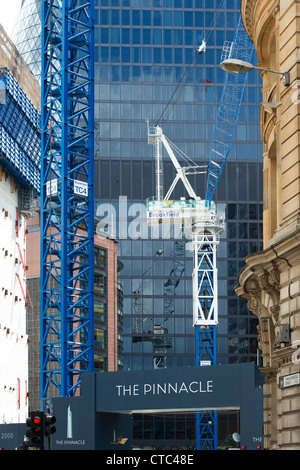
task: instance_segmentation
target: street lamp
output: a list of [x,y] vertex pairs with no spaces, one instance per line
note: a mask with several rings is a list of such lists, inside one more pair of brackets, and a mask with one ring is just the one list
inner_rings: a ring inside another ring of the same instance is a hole
[[253,69],[269,72],[279,74],[283,76],[283,83],[286,87],[290,85],[290,76],[289,72],[281,72],[275,71],[268,69],[257,67],[248,62],[237,59],[228,59],[223,61],[220,65],[221,68],[226,71],[234,73],[245,72],[251,71]]

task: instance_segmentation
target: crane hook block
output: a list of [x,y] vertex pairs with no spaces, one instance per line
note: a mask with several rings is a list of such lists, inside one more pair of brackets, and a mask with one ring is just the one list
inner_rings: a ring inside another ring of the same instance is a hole
[[206,49],[206,42],[203,40],[201,45],[199,46],[197,50],[196,50],[199,55],[203,55],[201,54],[205,53]]

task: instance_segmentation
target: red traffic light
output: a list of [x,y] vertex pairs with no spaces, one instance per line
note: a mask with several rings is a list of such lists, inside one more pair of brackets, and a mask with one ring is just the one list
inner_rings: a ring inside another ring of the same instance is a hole
[[30,412],[30,418],[29,416],[26,422],[28,428],[25,435],[29,438],[29,442],[30,446],[35,447],[43,447],[44,433],[45,421],[44,412],[39,411]]

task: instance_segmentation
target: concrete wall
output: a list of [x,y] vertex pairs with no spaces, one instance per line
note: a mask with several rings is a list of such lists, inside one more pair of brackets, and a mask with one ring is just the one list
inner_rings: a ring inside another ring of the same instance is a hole
[[26,271],[23,265],[26,261],[25,240],[25,219],[18,212],[18,191],[12,178],[0,168],[0,291],[0,413],[0,423],[13,423],[24,422],[27,416],[28,404],[28,340],[26,332],[26,300],[28,303],[28,297],[26,293]]

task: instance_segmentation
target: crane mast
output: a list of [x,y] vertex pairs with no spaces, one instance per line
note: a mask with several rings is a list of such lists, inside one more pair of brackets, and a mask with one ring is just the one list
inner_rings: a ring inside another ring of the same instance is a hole
[[41,148],[41,310],[40,350],[41,376],[40,388],[41,410],[50,407],[53,396],[72,396],[80,394],[81,373],[93,371],[94,363],[93,336],[94,302],[93,298],[94,284],[94,144],[93,128],[94,120],[94,0],[42,0],[42,63]]

